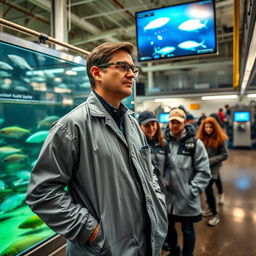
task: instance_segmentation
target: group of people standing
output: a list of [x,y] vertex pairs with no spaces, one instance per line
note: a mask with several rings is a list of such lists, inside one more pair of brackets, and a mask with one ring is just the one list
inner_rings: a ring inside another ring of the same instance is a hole
[[[194,222],[201,220],[200,195],[214,178],[210,170],[217,172],[224,157],[218,157],[219,148],[225,149],[224,145],[225,136],[219,137],[218,130],[214,125],[206,130],[206,124],[212,124],[207,118],[203,123],[202,140],[195,137],[195,132],[186,122],[186,115],[181,109],[171,110],[169,124],[163,137],[158,121],[152,112],[141,113],[139,124],[121,101],[131,95],[135,77],[139,75],[139,68],[134,64],[133,53],[134,46],[127,42],[105,43],[93,49],[87,59],[86,67],[92,90],[86,101],[64,116],[52,125],[32,172],[27,192],[26,202],[35,213],[52,229],[67,239],[67,256],[92,256],[96,255],[121,256],[159,256],[163,247],[176,256],[181,250],[177,241],[176,222],[181,221],[184,235],[183,256],[193,255],[195,240]],[[209,206],[213,214],[217,213],[209,199]]]
[[[163,129],[164,139],[161,133],[160,125],[153,112],[145,111],[140,114],[138,120],[141,128],[144,133],[151,148],[152,159],[152,163],[160,184],[164,185],[163,191],[166,195],[168,210],[168,231],[163,250],[170,251],[170,255],[181,255],[189,256],[193,254],[196,236],[194,227],[194,223],[200,221],[202,216],[212,216],[208,223],[210,227],[218,224],[220,220],[217,210],[213,187],[214,183],[220,181],[220,177],[219,173],[222,162],[227,159],[228,155],[226,144],[227,136],[214,117],[206,117],[201,123],[196,133],[195,129],[186,119],[186,113],[183,109],[175,108],[170,112],[168,125]],[[176,222],[180,222],[183,234],[183,248],[181,249],[178,243],[178,237],[175,225]],[[205,191],[208,208],[201,213],[200,194]]]

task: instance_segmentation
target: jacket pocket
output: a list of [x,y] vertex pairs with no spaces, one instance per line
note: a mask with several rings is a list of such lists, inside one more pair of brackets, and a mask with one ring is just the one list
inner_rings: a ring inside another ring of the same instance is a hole
[[84,247],[89,251],[95,255],[105,255],[104,252],[103,246],[105,241],[103,232],[101,223],[100,222],[100,227],[98,233],[96,237],[92,243],[88,243],[88,241]]
[[138,249],[138,243],[135,237],[131,235],[121,239],[116,242],[106,250],[106,255],[117,255],[134,256],[139,256]]

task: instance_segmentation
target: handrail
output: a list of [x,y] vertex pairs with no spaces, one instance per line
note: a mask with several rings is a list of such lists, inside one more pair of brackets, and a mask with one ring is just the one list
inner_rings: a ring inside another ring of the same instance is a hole
[[60,45],[64,47],[72,50],[83,54],[87,56],[91,53],[87,51],[72,45],[64,42],[62,42],[54,38],[42,33],[36,31],[25,27],[9,21],[2,18],[0,18],[0,24],[2,24],[4,26],[9,27],[14,29],[39,38],[39,40],[48,41],[58,45]]

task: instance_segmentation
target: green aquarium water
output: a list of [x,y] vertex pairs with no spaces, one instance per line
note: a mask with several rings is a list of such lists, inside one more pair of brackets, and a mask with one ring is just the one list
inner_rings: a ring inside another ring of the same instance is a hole
[[[25,202],[26,193],[32,169],[36,162],[41,148],[52,124],[79,104],[85,101],[91,90],[89,81],[86,72],[86,61],[80,57],[76,57],[33,43],[0,32],[0,256],[22,255],[26,251],[38,245],[55,234],[39,217],[32,212]],[[133,95],[124,100],[126,106],[134,112],[134,97]]]
[[36,162],[41,147],[47,135],[51,123],[55,121],[72,109],[72,106],[66,107],[59,105],[52,105],[29,103],[6,103],[1,103],[0,112],[2,122],[0,126],[0,203],[0,255],[15,255],[30,247],[44,239],[53,235],[54,233],[40,218],[33,213],[25,203],[25,198],[28,184],[32,168]]
[[85,100],[91,89],[86,72],[85,60],[80,57],[76,57],[50,49],[44,46],[26,41],[0,32],[0,255],[17,255],[36,245],[55,234],[41,219],[32,212],[25,202],[26,193],[31,171],[37,160],[41,148],[52,123],[56,121],[80,103]]

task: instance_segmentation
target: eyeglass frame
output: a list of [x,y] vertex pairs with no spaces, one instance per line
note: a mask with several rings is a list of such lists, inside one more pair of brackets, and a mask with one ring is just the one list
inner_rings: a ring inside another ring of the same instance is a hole
[[109,63],[105,63],[98,65],[96,65],[97,67],[102,68],[108,67],[114,65],[120,66],[121,65],[128,67],[130,68],[128,69],[126,70],[128,71],[122,70],[127,73],[128,73],[130,69],[132,71],[136,78],[137,77],[138,77],[140,69],[138,66],[134,65],[130,65],[130,64],[126,62],[118,61],[119,62]]

